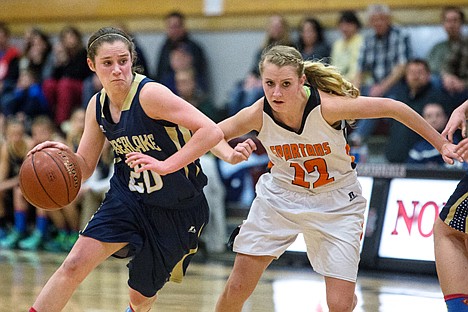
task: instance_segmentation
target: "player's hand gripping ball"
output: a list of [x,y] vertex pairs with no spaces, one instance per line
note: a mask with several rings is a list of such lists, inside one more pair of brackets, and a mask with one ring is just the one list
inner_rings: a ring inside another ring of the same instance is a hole
[[56,148],[48,147],[31,154],[25,159],[20,169],[19,176],[19,184],[24,197],[30,203],[36,207],[47,210],[56,210],[62,208],[72,202],[76,197],[81,187],[82,177],[80,169],[75,155],[69,152]]

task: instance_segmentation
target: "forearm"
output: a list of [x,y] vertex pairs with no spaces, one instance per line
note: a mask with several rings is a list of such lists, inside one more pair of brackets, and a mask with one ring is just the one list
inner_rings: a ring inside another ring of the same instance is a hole
[[164,164],[168,173],[174,172],[186,166],[202,156],[217,144],[219,143],[223,136],[221,131],[218,126],[214,125],[209,127],[201,128],[195,132],[189,141],[178,151],[165,160]]
[[404,124],[422,137],[432,145],[440,152],[444,144],[449,143],[446,139],[429,124],[423,117],[406,105],[403,105],[394,118]]
[[232,155],[233,149],[224,138],[218,144],[211,149],[211,151],[215,156],[224,161],[229,162],[230,158],[231,153]]

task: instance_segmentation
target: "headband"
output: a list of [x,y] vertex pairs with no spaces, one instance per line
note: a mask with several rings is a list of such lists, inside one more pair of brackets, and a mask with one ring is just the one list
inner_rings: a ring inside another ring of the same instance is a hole
[[120,37],[124,39],[128,42],[131,43],[129,39],[126,37],[120,34],[116,33],[106,33],[101,35],[96,38],[89,44],[88,49],[90,49],[93,44],[100,39],[106,36],[116,36]]

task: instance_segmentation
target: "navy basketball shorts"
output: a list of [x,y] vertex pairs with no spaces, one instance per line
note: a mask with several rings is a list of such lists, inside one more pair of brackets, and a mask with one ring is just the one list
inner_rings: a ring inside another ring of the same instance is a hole
[[120,258],[132,257],[128,264],[129,272],[128,286],[147,297],[152,297],[162,288],[167,281],[181,282],[190,261],[197,250],[199,237],[204,227],[208,223],[209,209],[205,196],[201,194],[189,201],[183,208],[171,209],[165,209],[155,206],[143,206],[135,199],[131,201],[126,199],[124,203],[121,199],[123,194],[109,192],[98,210],[81,233],[83,235],[104,242],[114,243],[129,242],[128,246],[113,255]]
[[457,230],[461,232],[468,233],[467,230],[468,202],[468,174],[466,174],[458,184],[454,192],[450,197],[448,201],[442,209],[439,215],[443,222],[450,226],[452,228]]

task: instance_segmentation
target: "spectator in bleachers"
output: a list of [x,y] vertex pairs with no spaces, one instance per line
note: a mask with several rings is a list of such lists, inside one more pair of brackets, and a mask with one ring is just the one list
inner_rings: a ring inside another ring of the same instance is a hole
[[342,36],[332,44],[330,64],[338,68],[343,76],[351,82],[355,79],[357,72],[357,64],[360,50],[363,41],[363,37],[360,32],[362,26],[360,21],[354,11],[343,11],[338,20],[338,29]]
[[188,46],[184,43],[180,43],[174,47],[170,52],[169,56],[171,71],[164,74],[161,78],[159,82],[164,85],[168,87],[171,91],[178,95],[178,90],[176,87],[175,76],[177,72],[181,71],[192,70],[194,73],[195,81],[196,85],[196,89],[205,94],[208,94],[208,91],[204,87],[207,82],[205,81],[206,77],[201,75],[197,75],[195,66],[193,56]]
[[72,26],[65,26],[60,33],[60,41],[54,47],[55,62],[52,77],[43,81],[43,89],[54,117],[54,121],[59,127],[61,123],[70,118],[71,113],[74,108],[82,105],[83,81],[92,74],[88,67],[86,57],[87,53],[84,46],[81,32],[76,28]]
[[171,12],[165,17],[166,29],[166,39],[159,52],[159,57],[157,61],[157,67],[155,76],[155,80],[159,82],[166,76],[173,73],[173,69],[171,68],[170,55],[171,51],[182,43],[186,46],[186,48],[191,54],[193,58],[193,65],[195,69],[197,77],[203,77],[204,85],[201,86],[206,93],[210,90],[210,81],[208,67],[208,63],[203,48],[195,41],[191,38],[185,24],[185,16],[179,12]]
[[[14,216],[13,220],[14,224],[12,229],[6,237],[0,241],[0,248],[8,249],[17,248],[28,249],[29,245],[30,237],[35,236],[44,236],[47,230],[48,223],[48,219],[44,210],[38,209],[33,209],[28,203],[23,196],[18,184],[13,189],[12,197],[13,211]],[[28,152],[34,144],[26,134],[23,122],[14,118],[10,118],[7,122],[7,141],[2,147],[0,154],[0,180],[3,181],[6,179],[18,176],[20,167]],[[29,231],[29,221],[33,216],[35,220],[33,230]],[[27,237],[28,233],[32,235]]]
[[194,69],[192,68],[187,68],[175,71],[175,83],[176,91],[175,93],[196,107],[211,119],[217,122],[221,121],[225,117],[222,116],[220,111],[211,97],[206,93],[198,87]]
[[19,78],[14,92],[6,94],[0,99],[2,115],[9,116],[14,115],[22,121],[25,122],[28,129],[32,119],[39,115],[49,115],[49,107],[40,83],[39,73],[34,69],[28,67],[24,69],[21,69]]
[[[6,23],[0,21],[0,107],[1,105],[1,99],[6,96],[11,96],[15,89],[19,76],[19,62],[22,54],[18,48],[11,44],[11,31],[9,27]],[[5,116],[0,112],[0,122],[2,131],[5,125]]]
[[[402,29],[393,25],[391,12],[389,6],[382,4],[373,4],[368,6],[367,12],[368,20],[372,30],[369,34],[365,35],[358,61],[358,68],[356,77],[353,82],[360,90],[362,95],[378,97],[382,96],[386,97],[390,97],[394,87],[401,79],[404,75],[405,67],[412,54],[409,35],[405,33]],[[373,134],[377,126],[381,120],[377,119],[367,119],[358,121],[356,130],[351,133],[350,138],[352,144],[358,144],[363,141],[369,136]]]
[[369,23],[372,28],[372,32],[365,36],[358,62],[358,73],[355,85],[359,87],[363,95],[376,96],[387,96],[390,94],[392,87],[400,81],[404,74],[405,65],[412,55],[409,37],[403,30],[393,25],[392,20],[391,11],[387,5],[377,4],[369,6],[367,12]]
[[276,14],[269,17],[266,27],[265,39],[262,45],[258,50],[255,55],[252,66],[245,78],[236,83],[229,97],[229,100],[226,105],[228,115],[233,115],[243,108],[254,102],[258,99],[263,96],[263,91],[259,74],[258,65],[263,49],[269,46],[279,44],[283,45],[294,46],[294,42],[291,40],[289,23],[287,21],[283,16]]
[[[35,228],[29,232],[29,235],[20,240],[17,244],[20,249],[27,250],[37,250],[43,247],[48,243],[49,235],[49,220],[48,211],[37,208],[33,208],[35,212],[36,216]],[[32,123],[31,128],[32,146],[48,140],[52,140],[63,141],[63,138],[59,135],[51,118],[47,116],[43,115],[35,118]],[[16,206],[15,208],[15,219],[16,217]]]
[[441,73],[443,85],[444,87],[455,100],[457,105],[456,106],[460,105],[468,96],[468,36],[453,44],[442,67],[442,71]]
[[[31,146],[30,141],[26,135],[24,126],[22,122],[13,117],[9,117],[6,122],[5,127],[2,131],[5,136],[5,141],[1,143],[0,152],[0,182],[3,186],[8,180],[17,178],[22,163],[27,152]],[[26,211],[28,204],[22,196],[20,188],[17,184],[4,189],[0,193],[0,248],[3,242],[8,237],[11,241],[14,237],[12,235],[15,230],[9,232],[9,228],[14,224],[18,226],[22,232],[22,230],[26,231],[26,218],[21,215],[15,220],[15,211],[14,207],[20,206],[22,210]],[[14,243],[18,241],[16,239]]]
[[427,58],[432,74],[439,78],[443,65],[446,61],[447,56],[452,46],[462,40],[462,29],[465,19],[464,12],[460,8],[452,6],[448,6],[443,9],[441,16],[443,27],[447,35],[447,39],[434,45],[429,52]]
[[19,76],[19,67],[20,51],[10,43],[10,38],[11,34],[10,29],[6,23],[0,22],[0,96],[9,92],[12,92],[14,89]]
[[[409,156],[407,160],[407,164],[415,164],[428,166],[432,166],[430,167],[445,165],[442,157],[438,151],[424,139],[421,139],[415,143],[409,152]],[[447,114],[442,104],[436,103],[427,103],[423,109],[422,115],[427,122],[439,132],[443,131],[446,125],[448,119]],[[460,139],[456,139],[453,143],[457,143]]]
[[38,80],[40,84],[46,79],[51,77],[53,68],[53,60],[52,45],[49,36],[39,28],[32,28],[27,31],[28,35],[24,36],[28,38],[19,64],[21,70],[29,68],[38,73]]
[[322,60],[327,61],[330,56],[331,50],[329,45],[325,38],[324,34],[324,30],[322,25],[319,20],[313,17],[307,17],[302,19],[299,26],[299,36],[297,44],[297,49],[302,55],[305,60]]
[[[447,103],[448,94],[438,85],[433,83],[431,79],[431,75],[429,66],[425,60],[421,59],[413,59],[408,62],[405,69],[405,79],[396,86],[393,97],[396,100],[404,102],[419,114],[423,114],[423,107],[428,103]],[[386,141],[385,152],[386,159],[392,163],[403,163],[407,160],[409,151],[414,144],[420,139],[419,135],[412,131],[403,124],[389,120],[389,133]],[[451,105],[447,104],[446,113],[450,112]]]
[[[78,197],[71,203],[59,210],[49,211],[47,213],[57,231],[54,239],[48,241],[44,246],[45,250],[59,252],[60,251],[69,252],[77,239],[80,226],[80,215],[79,206],[82,201],[81,191]],[[85,109],[81,107],[75,109],[68,120],[62,124],[62,132],[66,134],[65,141],[68,146],[74,151],[76,151],[80,140],[84,130],[85,118]]]

